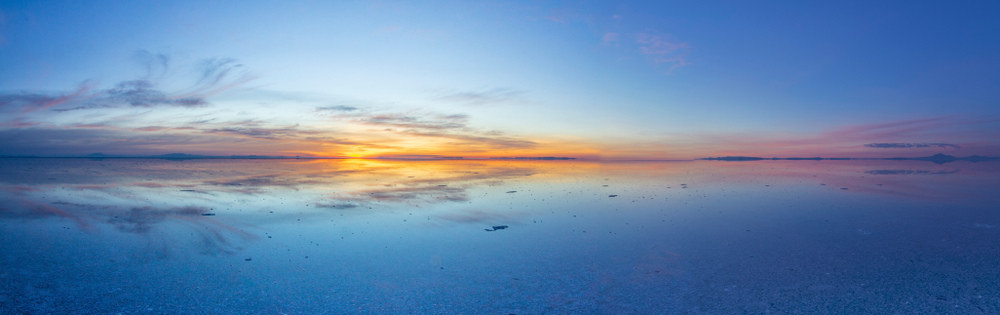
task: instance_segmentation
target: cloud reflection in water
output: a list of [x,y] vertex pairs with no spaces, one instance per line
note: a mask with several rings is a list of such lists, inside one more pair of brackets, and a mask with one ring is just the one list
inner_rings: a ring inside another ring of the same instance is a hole
[[[829,185],[826,189],[851,188],[838,193],[853,194],[884,194],[907,198],[940,199],[976,193],[949,189],[946,182],[987,179],[983,174],[996,174],[995,164],[961,164],[962,169],[933,169],[925,164],[893,161],[864,162],[854,161],[761,161],[753,166],[709,161],[693,162],[645,163],[566,161],[409,161],[387,160],[190,160],[182,161],[127,159],[90,160],[80,159],[5,159],[0,180],[0,220],[45,220],[59,217],[72,222],[79,229],[93,234],[107,226],[118,232],[150,238],[174,238],[178,228],[194,235],[205,253],[232,254],[274,224],[285,222],[336,222],[342,215],[369,216],[378,213],[406,213],[418,215],[426,226],[509,224],[523,221],[527,217],[553,210],[552,205],[561,198],[594,198],[595,202],[608,202],[603,196],[614,194],[625,200],[658,196],[687,199],[710,187],[744,187],[750,185],[775,189],[783,185],[810,186]],[[693,187],[685,194],[666,194],[671,188]],[[891,176],[915,174],[940,176]],[[927,169],[913,170],[911,164]],[[755,184],[763,178],[769,182]]]

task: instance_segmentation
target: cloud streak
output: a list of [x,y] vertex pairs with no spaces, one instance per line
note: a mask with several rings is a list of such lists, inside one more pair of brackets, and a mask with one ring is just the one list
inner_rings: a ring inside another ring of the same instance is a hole
[[97,88],[97,82],[89,80],[85,81],[74,91],[66,93],[45,93],[13,92],[0,94],[0,108],[18,107],[20,115],[49,109],[59,112],[100,108],[140,107],[145,108],[164,106],[183,107],[201,107],[209,105],[208,98],[253,80],[255,77],[245,70],[242,64],[231,58],[214,58],[203,60],[193,71],[197,80],[187,88],[170,91],[166,86],[172,84],[168,75],[172,70],[169,57],[163,54],[152,54],[140,51],[139,58],[147,73],[144,77],[120,82],[110,88],[101,90]]
[[869,143],[864,145],[865,147],[878,148],[929,148],[933,147],[942,148],[953,148],[958,149],[962,147],[953,144],[943,143]]
[[94,88],[95,84],[91,81],[85,81],[79,86],[75,92],[63,94],[50,94],[52,95],[33,93],[21,92],[4,94],[0,94],[0,107],[6,107],[13,106],[20,107],[21,111],[20,113],[23,114],[39,110],[44,110],[70,102],[88,97],[88,93]]
[[465,105],[478,106],[499,104],[515,102],[520,102],[520,98],[527,92],[510,88],[495,88],[490,90],[458,92],[445,95],[436,99]]
[[340,105],[336,105],[338,106],[333,106],[317,107],[316,110],[319,111],[342,111],[346,112],[355,111],[359,109],[360,108],[350,106]]
[[464,114],[447,114],[417,111],[401,112],[391,112],[366,109],[354,109],[349,112],[337,111],[328,112],[327,117],[332,120],[357,124],[378,128],[376,132],[407,136],[414,136],[442,140],[448,145],[462,148],[458,150],[483,149],[526,149],[535,147],[539,144],[534,141],[508,136],[498,131],[481,131],[469,126],[469,116]]
[[639,33],[635,35],[635,40],[639,47],[639,51],[644,55],[650,56],[653,62],[659,64],[665,64],[669,65],[668,73],[679,67],[690,65],[686,58],[691,48],[688,43],[676,41],[665,35],[646,33]]
[[[999,120],[991,119],[969,119],[956,116],[945,116],[895,121],[884,123],[845,126],[818,133],[802,133],[796,134],[784,133],[768,134],[764,133],[740,135],[734,134],[705,134],[694,137],[680,138],[677,142],[686,141],[685,146],[673,151],[693,157],[737,155],[796,157],[822,155],[826,157],[885,157],[885,149],[904,149],[913,154],[932,154],[941,149],[962,150],[962,154],[996,155],[996,151],[977,143],[990,143],[997,133]],[[940,141],[946,139],[963,139],[966,143],[954,143]]]

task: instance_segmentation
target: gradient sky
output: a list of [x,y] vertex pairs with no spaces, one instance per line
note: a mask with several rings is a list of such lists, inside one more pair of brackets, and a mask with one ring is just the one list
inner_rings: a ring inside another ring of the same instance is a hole
[[858,1],[761,3],[696,1],[606,2],[391,2],[213,2],[205,1],[137,2],[0,1],[0,155],[64,156],[95,153],[136,155],[174,153],[225,155],[235,154],[372,157],[413,155],[484,156],[563,156],[610,159],[680,159],[727,155],[851,157],[1000,154],[1000,1],[933,3]]

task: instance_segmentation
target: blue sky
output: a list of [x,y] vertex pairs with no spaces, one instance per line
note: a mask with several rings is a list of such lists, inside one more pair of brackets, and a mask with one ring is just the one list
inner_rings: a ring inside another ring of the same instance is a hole
[[[1000,105],[1000,23],[994,18],[1000,7],[996,2],[929,3],[895,2],[768,3],[722,2],[253,2],[15,2],[0,3],[0,154],[67,155],[100,152],[112,154],[172,153],[361,156],[426,155],[500,156],[513,155],[558,155],[612,159],[688,158],[733,154],[776,156],[919,156],[931,153],[1000,155]],[[864,146],[873,143],[947,143],[953,146]]]

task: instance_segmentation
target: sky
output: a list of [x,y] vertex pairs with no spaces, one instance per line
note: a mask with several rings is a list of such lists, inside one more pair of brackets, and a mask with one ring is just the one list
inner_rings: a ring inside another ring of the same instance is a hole
[[0,1],[0,155],[70,156],[97,153],[124,155],[170,154],[368,157],[472,157],[555,156],[612,160],[685,159],[734,155],[774,157],[914,157],[935,154],[1000,156],[1000,3],[995,1],[930,2],[892,1],[769,2],[663,1],[635,2],[558,1],[488,2],[460,1],[250,1],[228,2],[200,1]]

